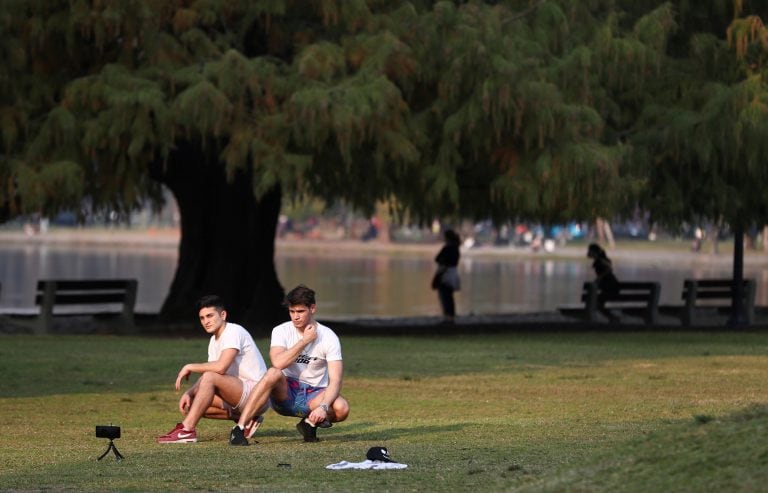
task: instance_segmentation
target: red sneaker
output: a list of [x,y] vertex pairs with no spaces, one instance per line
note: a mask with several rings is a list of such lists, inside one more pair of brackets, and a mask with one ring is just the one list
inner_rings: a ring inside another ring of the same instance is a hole
[[156,438],[157,443],[193,443],[197,442],[196,430],[188,431],[184,429],[182,423],[177,423],[176,427],[166,434]]
[[257,416],[247,424],[244,429],[244,434],[245,438],[252,438],[255,433],[262,423],[265,417],[262,416]]
[[177,423],[177,425],[169,432],[163,435],[156,437],[159,438],[171,435],[171,434],[177,430],[182,429],[183,429],[183,424],[181,423]]

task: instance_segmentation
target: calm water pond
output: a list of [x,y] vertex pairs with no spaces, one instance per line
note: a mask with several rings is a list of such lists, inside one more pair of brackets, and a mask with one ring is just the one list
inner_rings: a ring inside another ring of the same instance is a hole
[[[428,287],[434,267],[432,256],[373,254],[346,256],[316,253],[282,252],[278,249],[276,264],[281,283],[288,289],[302,282],[317,290],[319,315],[330,318],[425,316],[440,314],[435,293]],[[35,285],[39,278],[101,278],[134,277],[139,280],[137,311],[150,313],[159,310],[172,279],[177,258],[176,249],[168,246],[146,247],[117,247],[38,245],[0,245],[0,308],[32,308]],[[586,258],[558,259],[544,257],[529,258],[515,257],[475,258],[465,254],[460,265],[462,290],[457,296],[458,314],[491,314],[552,311],[562,304],[577,304],[582,283],[594,276]],[[662,303],[678,304],[683,280],[689,278],[731,276],[730,264],[701,265],[683,262],[658,262],[623,258],[615,262],[617,274],[621,279],[658,280],[662,285]],[[747,265],[744,273],[758,281],[757,304],[768,305],[766,289],[768,273],[763,267]]]

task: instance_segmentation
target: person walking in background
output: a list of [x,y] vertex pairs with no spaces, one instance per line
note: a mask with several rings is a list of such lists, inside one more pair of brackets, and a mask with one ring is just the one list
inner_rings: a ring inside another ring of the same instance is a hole
[[593,259],[592,266],[595,272],[598,291],[598,309],[602,314],[608,318],[611,323],[615,323],[619,322],[619,317],[615,315],[609,310],[605,306],[606,301],[618,294],[619,288],[619,282],[613,271],[613,266],[604,249],[595,243],[591,243],[588,247],[587,257]]
[[458,265],[460,257],[460,239],[457,233],[453,229],[449,229],[444,232],[444,238],[445,242],[434,261],[439,265],[432,281],[432,288],[437,290],[438,296],[440,302],[445,323],[453,323],[455,319],[455,307],[454,292],[460,290],[460,280],[458,272]]
[[[180,390],[182,383],[193,373],[202,374],[195,384],[182,395],[178,405],[184,420],[165,435],[157,437],[157,443],[197,443],[196,423],[203,417],[215,419],[240,419],[240,413],[254,387],[266,373],[266,364],[250,333],[242,326],[226,321],[227,315],[223,301],[217,295],[209,295],[200,299],[197,304],[199,319],[205,331],[211,335],[208,348],[208,361],[204,363],[188,363],[182,367],[176,378],[175,389]],[[251,437],[263,420],[262,416],[269,406],[262,406],[246,424],[245,436]]]
[[230,434],[230,445],[247,446],[247,426],[253,417],[261,413],[265,405],[270,405],[278,414],[301,418],[296,426],[306,442],[317,442],[317,428],[330,428],[332,423],[344,421],[348,416],[350,409],[348,401],[340,395],[342,385],[343,369],[341,346],[338,336],[328,327],[315,321],[314,317],[316,306],[315,292],[307,286],[299,285],[286,294],[284,302],[291,319],[273,328],[271,337],[270,358],[272,366],[253,390],[242,412],[238,424],[234,426]]

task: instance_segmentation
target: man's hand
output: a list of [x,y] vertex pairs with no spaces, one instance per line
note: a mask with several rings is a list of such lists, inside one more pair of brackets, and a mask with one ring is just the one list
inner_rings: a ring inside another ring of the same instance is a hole
[[322,407],[318,406],[318,407],[311,411],[308,417],[309,420],[316,425],[322,422],[329,417],[326,412]]
[[192,400],[189,394],[186,391],[181,397],[179,401],[179,409],[182,415],[186,416],[189,410]]
[[182,380],[188,380],[191,373],[192,372],[188,369],[188,365],[186,365],[179,371],[175,384],[175,388],[177,391],[180,390],[181,386]]
[[304,342],[310,343],[317,339],[317,329],[316,324],[312,324],[307,326],[304,331],[302,335]]

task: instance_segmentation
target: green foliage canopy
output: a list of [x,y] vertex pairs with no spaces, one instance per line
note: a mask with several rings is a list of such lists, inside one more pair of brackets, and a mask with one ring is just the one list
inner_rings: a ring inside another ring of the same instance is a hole
[[249,175],[257,197],[279,185],[291,197],[310,195],[331,200],[341,198],[370,212],[378,201],[388,201],[396,211],[424,220],[436,215],[553,220],[597,217],[634,205],[637,196],[660,217],[673,221],[697,216],[739,218],[765,216],[765,167],[760,164],[766,142],[764,64],[768,39],[760,15],[748,2],[721,0],[695,9],[686,1],[555,0],[486,2],[345,0],[292,1],[0,0],[0,144],[0,200],[5,216],[81,207],[85,198],[95,208],[126,210],[161,199],[160,186],[147,175],[148,163],[164,163],[180,142],[190,143],[223,166],[232,180]]
[[296,1],[205,1],[103,0],[51,1],[1,0],[0,47],[5,62],[0,69],[0,123],[3,151],[0,167],[0,199],[8,215],[80,207],[85,197],[93,207],[126,210],[160,198],[159,185],[148,178],[147,163],[164,161],[180,141],[191,142],[220,162],[234,180],[238,170],[251,170],[257,197],[278,184],[292,196],[307,195],[344,199],[369,211],[382,199],[420,219],[440,214],[503,218],[518,216],[545,218],[586,217],[613,211],[623,194],[620,167],[625,147],[611,137],[612,116],[620,117],[616,89],[634,84],[624,68],[643,71],[642,64],[625,63],[642,51],[643,63],[653,65],[658,49],[656,41],[618,30],[613,1],[468,2]]
[[695,14],[685,9],[686,3],[681,1],[677,11],[671,9],[668,15],[677,17],[675,34],[663,60],[662,76],[647,83],[645,101],[637,118],[637,130],[630,139],[634,150],[635,172],[646,180],[642,202],[665,222],[676,225],[684,221],[697,222],[708,219],[744,228],[752,224],[764,224],[768,210],[768,168],[764,164],[768,143],[768,86],[765,81],[768,57],[768,34],[761,20],[768,12],[756,2],[720,1],[698,6]]

